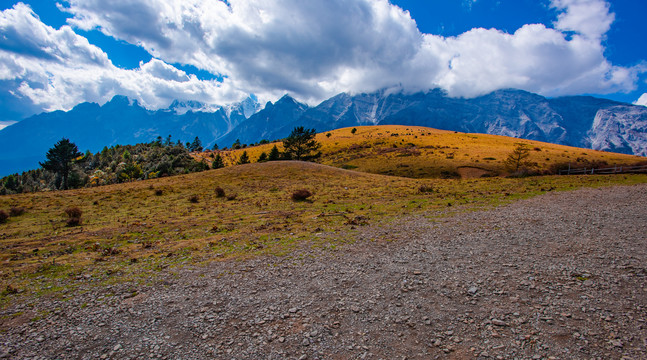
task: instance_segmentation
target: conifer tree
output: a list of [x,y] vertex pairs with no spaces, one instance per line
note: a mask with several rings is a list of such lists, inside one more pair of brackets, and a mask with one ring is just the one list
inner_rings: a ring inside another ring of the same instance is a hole
[[246,164],[250,163],[249,157],[246,151],[244,151],[241,155],[238,162],[239,166],[241,164]]
[[224,163],[222,158],[220,154],[217,154],[214,159],[212,163],[212,169],[217,169],[222,168],[224,167]]
[[276,161],[280,159],[280,153],[276,145],[274,145],[270,152],[267,160],[270,161]]
[[46,155],[47,160],[43,163],[39,163],[41,167],[42,167],[46,170],[52,171],[58,174],[62,177],[62,186],[64,190],[68,188],[68,177],[74,160],[83,155],[78,151],[78,147],[73,143],[68,140],[70,139],[63,138],[54,145],[54,147],[49,149]]

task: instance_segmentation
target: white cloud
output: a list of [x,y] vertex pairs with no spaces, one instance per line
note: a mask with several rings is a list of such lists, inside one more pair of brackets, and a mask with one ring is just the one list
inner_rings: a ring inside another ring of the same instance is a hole
[[643,93],[640,97],[639,99],[634,102],[634,105],[638,105],[647,106],[647,93]]
[[[459,36],[450,38],[420,33],[408,13],[384,0],[332,0],[320,2],[293,0],[232,0],[228,2],[191,0],[150,0],[133,4],[128,0],[71,0],[68,11],[75,15],[69,23],[87,30],[97,28],[107,34],[142,46],[165,61],[184,63],[229,76],[236,88],[271,97],[287,92],[306,100],[317,101],[341,91],[372,91],[385,86],[400,86],[411,91],[441,86],[454,96],[474,96],[501,88],[514,87],[549,95],[559,95],[596,92],[600,93],[631,90],[635,85],[638,69],[617,67],[607,61],[601,41],[614,19],[607,2],[600,0],[552,0],[550,5],[559,11],[554,30],[543,25],[526,25],[511,35],[494,29],[474,29]],[[150,26],[142,30],[142,19]]]
[[158,59],[153,59],[149,62],[140,64],[139,68],[131,70],[120,69],[112,64],[106,53],[99,48],[89,43],[87,39],[78,35],[68,26],[64,26],[57,30],[42,23],[27,5],[19,4],[0,13],[0,64],[0,84],[16,84],[7,96],[18,102],[28,100],[42,110],[49,111],[61,109],[66,110],[83,101],[90,101],[104,103],[117,94],[126,95],[153,109],[168,106],[173,99],[197,100],[206,102],[231,101],[237,100],[245,95],[232,89],[228,82],[202,81]]
[[609,12],[609,4],[604,0],[551,0],[551,5],[555,8],[561,11],[555,24],[555,29],[566,31],[571,31],[592,39],[599,41],[610,28],[615,18],[614,14]]
[[[539,24],[528,24],[511,34],[494,29],[473,29],[453,38],[421,33],[408,13],[384,0],[231,0],[227,1],[179,0],[69,0],[61,8],[72,14],[70,25],[86,30],[97,29],[108,35],[143,47],[156,58],[134,70],[123,70],[112,65],[106,54],[66,27],[56,30],[43,24],[23,4],[2,13],[8,33],[18,39],[14,44],[0,41],[0,79],[22,80],[15,94],[43,102],[43,109],[67,108],[80,100],[101,102],[118,93],[133,97],[150,107],[164,106],[173,97],[220,103],[237,100],[249,93],[256,93],[261,101],[276,99],[287,92],[303,101],[314,103],[340,92],[368,92],[387,87],[398,87],[409,92],[440,87],[453,96],[476,96],[502,88],[518,88],[550,96],[634,90],[639,74],[646,69],[638,66],[630,68],[614,66],[605,57],[602,42],[614,19],[607,2],[602,0],[551,0],[551,5],[559,14],[552,28]],[[224,82],[202,81],[174,67],[170,63],[187,64],[225,77]]]

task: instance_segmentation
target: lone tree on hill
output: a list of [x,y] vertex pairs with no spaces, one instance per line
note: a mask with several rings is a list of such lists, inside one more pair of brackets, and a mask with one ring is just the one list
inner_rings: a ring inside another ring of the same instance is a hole
[[528,161],[526,160],[530,155],[530,150],[526,144],[521,143],[517,143],[515,148],[511,154],[507,157],[504,163],[507,169],[515,173],[519,172],[519,170],[529,165]]
[[322,153],[317,151],[321,146],[321,144],[315,140],[316,133],[314,129],[306,129],[302,126],[294,128],[291,133],[283,142],[284,151],[287,157],[296,160],[312,160],[319,157]]
[[70,139],[63,138],[55,144],[53,148],[49,149],[46,155],[47,160],[43,163],[39,162],[40,166],[49,171],[55,172],[61,176],[63,180],[62,186],[64,190],[68,188],[68,177],[74,160],[83,155],[83,154],[79,152],[78,147],[73,143],[68,140]]

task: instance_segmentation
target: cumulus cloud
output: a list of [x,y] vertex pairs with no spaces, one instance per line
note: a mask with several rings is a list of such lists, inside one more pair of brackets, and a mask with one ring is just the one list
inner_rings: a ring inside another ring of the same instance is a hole
[[[39,111],[66,110],[83,101],[104,103],[117,94],[126,95],[153,109],[168,106],[173,99],[192,99],[211,103],[221,100],[232,101],[245,95],[233,90],[227,82],[203,81],[158,59],[153,59],[149,62],[140,64],[139,68],[131,70],[120,69],[112,64],[107,54],[83,37],[78,35],[68,26],[55,29],[42,23],[29,7],[23,4],[19,4],[0,13],[0,88],[6,89],[11,103],[32,103]],[[27,108],[23,114],[14,108],[14,116],[25,115],[35,112],[33,108]]]
[[[341,91],[372,91],[383,87],[398,86],[410,91],[441,87],[454,96],[476,96],[499,88],[514,87],[549,95],[562,95],[589,92],[601,93],[631,90],[635,85],[639,69],[613,66],[605,57],[601,41],[615,18],[604,0],[552,0],[550,5],[559,12],[553,29],[540,24],[525,25],[512,35],[493,29],[474,29],[456,37],[445,37],[420,33],[410,14],[384,0],[333,0],[318,2],[306,2],[298,0],[232,0],[227,2],[191,0],[148,0],[133,5],[129,0],[70,0],[67,11],[74,15],[70,23],[83,29],[98,29],[106,34],[142,46],[156,56],[167,61],[185,63],[216,73],[228,75],[236,87],[271,97],[287,91],[303,99],[317,101]],[[151,26],[144,30],[139,25],[143,17]]]
[[637,105],[647,106],[647,93],[643,93],[638,100],[635,101],[634,104]]
[[[18,5],[2,14],[5,21],[2,30],[8,40],[0,42],[0,79],[21,80],[14,93],[37,102],[44,101],[48,109],[68,107],[79,99],[101,101],[117,93],[131,96],[152,107],[164,106],[173,97],[220,103],[236,100],[254,92],[261,101],[276,99],[287,92],[303,101],[315,103],[340,92],[368,92],[388,87],[410,92],[440,87],[453,96],[473,97],[503,88],[517,88],[552,96],[586,93],[605,93],[633,90],[643,67],[616,67],[604,57],[604,37],[614,20],[607,1],[601,0],[551,0],[550,5],[558,14],[553,24],[527,24],[513,33],[492,29],[473,29],[453,38],[421,33],[410,14],[385,0],[337,0],[315,1],[289,0],[149,0],[133,2],[129,0],[68,0],[59,8],[71,14],[69,25],[57,30],[44,25],[25,5]],[[134,70],[121,70],[112,64],[105,53],[74,33],[73,28],[100,31],[109,36],[141,46],[156,58]],[[222,76],[225,82],[202,81],[170,65],[175,63],[186,64]]]

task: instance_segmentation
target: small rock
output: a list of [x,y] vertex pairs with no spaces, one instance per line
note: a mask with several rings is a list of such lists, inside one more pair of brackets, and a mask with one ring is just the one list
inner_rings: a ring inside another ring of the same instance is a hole
[[475,295],[478,291],[478,288],[475,286],[473,286],[468,289],[468,293],[471,295]]
[[122,347],[122,345],[120,344],[118,344],[113,347],[113,351],[119,351]]
[[492,319],[491,321],[493,325],[498,326],[502,326],[500,327],[507,326],[506,322],[503,321],[498,319]]
[[288,310],[290,314],[291,313],[295,313],[299,310],[295,307],[291,308]]

